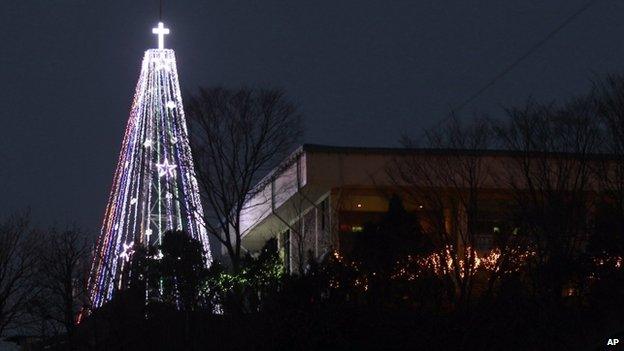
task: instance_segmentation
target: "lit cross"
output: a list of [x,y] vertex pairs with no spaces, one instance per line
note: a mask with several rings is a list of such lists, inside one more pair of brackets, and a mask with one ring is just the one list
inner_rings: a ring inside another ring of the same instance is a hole
[[171,176],[175,176],[175,170],[177,166],[174,164],[170,164],[167,159],[162,163],[156,164],[156,165],[158,172],[159,177],[161,177],[165,175]]
[[158,48],[160,49],[164,49],[164,35],[168,35],[171,31],[167,28],[165,28],[163,23],[159,22],[157,28],[153,28],[152,31],[153,34],[157,34],[158,36]]

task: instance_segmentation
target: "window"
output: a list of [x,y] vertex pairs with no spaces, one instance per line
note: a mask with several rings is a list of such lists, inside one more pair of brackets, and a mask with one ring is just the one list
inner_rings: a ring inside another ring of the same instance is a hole
[[291,233],[289,229],[282,233],[283,249],[283,253],[284,267],[286,272],[290,272],[290,258],[291,254],[290,250],[291,238]]

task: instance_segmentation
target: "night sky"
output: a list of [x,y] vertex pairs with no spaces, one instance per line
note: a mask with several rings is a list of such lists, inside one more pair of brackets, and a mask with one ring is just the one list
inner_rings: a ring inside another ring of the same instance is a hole
[[[587,0],[513,1],[406,1],[393,0],[283,1],[188,0],[164,3],[164,21],[173,33],[166,38],[166,46],[175,49],[183,92],[192,92],[199,85],[283,87],[306,115],[306,142],[340,145],[395,146],[401,133],[416,134],[445,117],[452,106],[457,106],[579,8]],[[97,232],[104,210],[144,50],[157,43],[150,30],[158,21],[157,1],[95,1],[3,0],[1,10],[0,93],[0,216],[30,206],[33,218],[41,225],[73,223]],[[589,80],[600,74],[624,71],[624,2],[614,0],[600,0],[464,110],[468,115],[477,110],[500,116],[500,107],[519,104],[530,96],[544,100],[557,99],[587,91]]]

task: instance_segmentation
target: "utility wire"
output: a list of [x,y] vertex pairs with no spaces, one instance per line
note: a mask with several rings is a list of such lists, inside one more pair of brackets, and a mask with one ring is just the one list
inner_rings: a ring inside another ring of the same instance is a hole
[[590,0],[582,6],[570,16],[566,18],[563,22],[556,27],[547,35],[542,39],[534,44],[530,49],[520,56],[499,73],[495,76],[482,87],[454,109],[452,109],[451,114],[456,114],[480,96],[484,92],[496,83],[500,79],[513,70],[513,69],[537,50],[578,17],[598,0]]

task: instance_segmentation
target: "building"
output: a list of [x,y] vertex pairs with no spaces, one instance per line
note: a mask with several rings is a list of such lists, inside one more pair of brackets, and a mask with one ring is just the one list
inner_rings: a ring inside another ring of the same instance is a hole
[[[276,238],[287,269],[292,272],[303,270],[310,255],[319,261],[332,250],[348,251],[357,235],[367,223],[376,221],[387,212],[390,197],[397,195],[403,199],[403,204],[407,211],[417,217],[422,227],[432,229],[437,227],[457,238],[456,244],[460,245],[467,226],[471,227],[471,243],[478,251],[491,248],[497,233],[503,230],[517,230],[510,216],[517,190],[526,186],[522,177],[515,177],[524,155],[505,151],[487,150],[481,151],[420,149],[339,147],[307,144],[302,146],[261,182],[261,190],[248,203],[242,215],[242,245],[247,252],[259,251],[269,238]],[[530,156],[534,161],[571,174],[570,165],[577,166],[569,155],[535,155]],[[471,199],[478,199],[478,205],[471,211]],[[411,175],[400,174],[406,170]]]

